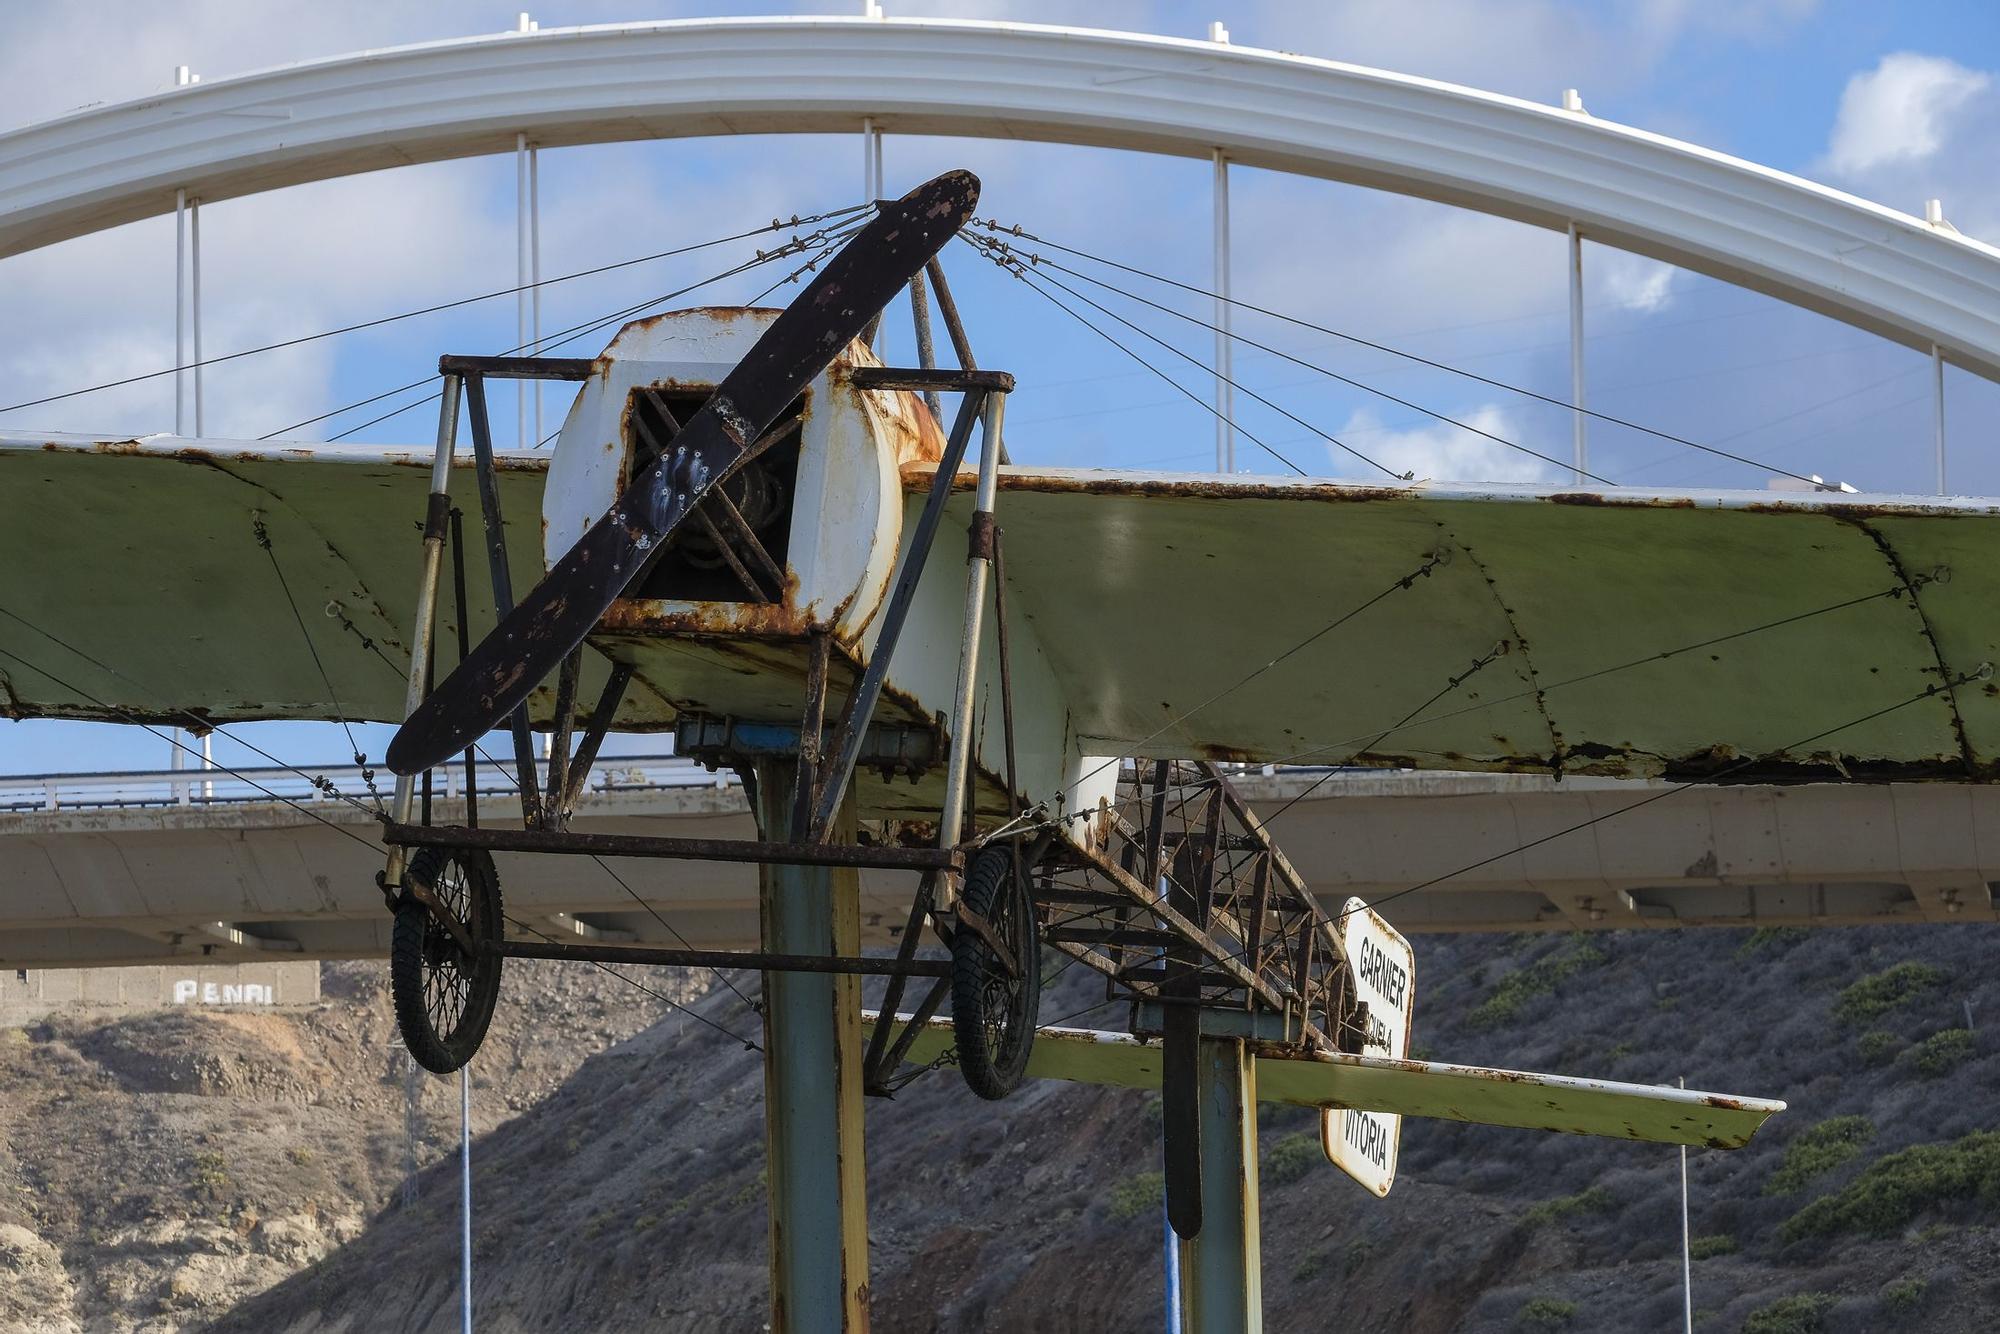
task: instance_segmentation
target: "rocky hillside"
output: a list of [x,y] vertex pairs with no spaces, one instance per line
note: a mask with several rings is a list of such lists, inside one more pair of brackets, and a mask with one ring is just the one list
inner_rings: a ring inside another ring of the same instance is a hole
[[[0,1331],[166,1331],[195,1327],[366,1233],[384,1207],[400,1199],[413,1156],[419,1168],[454,1148],[458,1131],[457,1085],[422,1077],[417,1136],[406,1134],[406,1058],[394,1035],[381,964],[327,965],[318,1006],[281,1011],[178,1009],[112,1016],[69,1015],[25,1028],[0,1028]],[[594,971],[550,964],[509,967],[509,999],[488,1042],[475,1087],[475,1127],[490,1132],[560,1088],[586,1058],[645,1028],[667,1011],[664,1005]],[[661,972],[646,980],[669,995],[690,993],[686,980]]]
[[[1972,927],[1419,939],[1418,1055],[1782,1097],[1792,1104],[1747,1151],[1690,1153],[1697,1324],[1752,1334],[2000,1328],[2000,1147],[1994,1096],[2000,1089],[2000,986],[1990,965],[2000,928]],[[41,1138],[94,1169],[15,1157],[6,1199],[32,1202],[31,1225],[53,1246],[48,1300],[96,1310],[113,1301],[169,1228],[209,1228],[253,1255],[283,1244],[259,1239],[280,1217],[314,1219],[306,1267],[214,1320],[215,1330],[321,1332],[455,1327],[457,1235],[451,1163],[424,1172],[413,1208],[393,1203],[395,1167],[382,1143],[350,1130],[278,1135],[342,1096],[327,1049],[302,1043],[302,1064],[230,1067],[196,1130],[173,1093],[107,1130],[91,1110],[168,1074],[125,1073],[112,1037],[53,1034],[16,1039],[6,1056],[8,1117],[65,1124]],[[1368,1197],[1320,1160],[1311,1117],[1294,1111],[1265,1118],[1263,1241],[1267,1326],[1279,1331],[1663,1331],[1680,1319],[1679,1157],[1675,1149],[1431,1122],[1407,1124],[1400,1182],[1386,1203]],[[671,1018],[586,1060],[558,1089],[475,1144],[475,1298],[485,1330],[757,1330],[766,1318],[761,1082],[755,1058],[708,1028]],[[947,1070],[868,1110],[872,1271],[877,1330],[1157,1330],[1162,1325],[1157,1100],[1138,1093],[1042,1083],[999,1105],[978,1103]],[[509,976],[509,1038],[481,1064],[532,1071],[519,990]],[[170,1315],[202,1282],[192,1259],[146,1297]],[[1092,982],[1071,973],[1051,989],[1049,1016],[1090,1003]],[[698,1008],[738,1032],[755,1022],[735,997],[719,993]],[[384,1118],[400,1115],[392,1092],[345,1090]],[[310,1203],[334,1195],[368,1203],[366,1223]],[[382,1034],[379,1011],[341,1021]]]

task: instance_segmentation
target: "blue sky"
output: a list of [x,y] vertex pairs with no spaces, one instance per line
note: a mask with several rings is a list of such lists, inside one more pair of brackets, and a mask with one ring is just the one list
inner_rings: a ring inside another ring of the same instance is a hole
[[[1914,213],[1936,195],[1962,231],[2000,241],[2000,177],[1991,146],[2000,127],[2000,8],[1979,2],[1888,5],[1806,0],[1641,0],[1615,5],[1516,0],[1200,4],[1105,0],[1087,10],[1094,24],[1198,37],[1219,17],[1235,40],[1420,74],[1551,102],[1574,85],[1592,112],[1823,180]],[[1587,256],[1592,406],[1770,462],[1880,490],[1928,490],[1931,419],[1923,357],[1755,294],[1594,247]],[[1236,288],[1246,298],[1553,395],[1568,388],[1563,244],[1559,235],[1392,195],[1238,169],[1235,179]],[[205,211],[208,352],[226,351],[513,283],[514,162],[508,158],[403,169],[215,205]],[[51,6],[0,57],[0,126],[159,91],[183,63],[210,77],[361,48],[511,28],[519,4],[211,3]],[[541,155],[545,277],[860,198],[860,148],[854,140],[791,137],[554,149]],[[1013,369],[1023,385],[1008,414],[1016,458],[1063,465],[1203,469],[1212,455],[1213,420],[1172,389],[964,251],[951,264],[984,362]],[[948,165],[971,165],[987,182],[983,210],[1151,271],[1208,282],[1208,166],[1089,149],[890,138],[885,157],[892,192]],[[0,382],[14,401],[172,363],[172,223],[157,219],[0,262]],[[210,435],[253,436],[425,374],[440,351],[495,351],[514,343],[514,305],[506,300],[215,369],[209,377]],[[1429,476],[1532,481],[1538,465],[1383,400],[1239,351],[1242,381],[1355,447]],[[1570,437],[1565,413],[1275,324],[1245,331],[1414,401],[1563,457]],[[165,742],[102,725],[0,723],[0,773],[163,764]],[[1593,470],[1646,486],[1762,486],[1769,476],[1628,433],[1593,434]],[[2000,388],[1952,371],[1947,410],[1955,491],[2000,494]],[[543,327],[556,329],[707,275],[740,254],[723,250],[571,284],[546,295]],[[4,416],[7,427],[122,432],[172,429],[172,391],[159,383]],[[1245,403],[1241,424],[1312,474],[1365,477],[1362,467],[1279,415]],[[772,11],[775,4],[531,5],[540,25]],[[887,4],[891,13],[1075,22],[1077,5],[1007,0],[998,4]],[[246,734],[301,762],[345,757],[337,728],[267,724]],[[423,442],[434,423],[418,410],[358,433],[356,439]],[[1144,324],[1205,359],[1207,335],[1157,316]],[[1148,354],[1204,398],[1206,379],[1157,347]],[[764,284],[748,278],[689,300],[743,300]],[[1237,455],[1247,470],[1283,469],[1246,440]],[[796,13],[854,13],[858,5],[796,5]],[[503,442],[514,414],[495,403]],[[358,425],[366,413],[300,435]]]

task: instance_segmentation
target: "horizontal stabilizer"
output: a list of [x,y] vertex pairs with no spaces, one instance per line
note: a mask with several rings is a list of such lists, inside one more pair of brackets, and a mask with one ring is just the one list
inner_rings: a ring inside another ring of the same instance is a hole
[[[1418,1061],[1397,1061],[1330,1053],[1306,1057],[1261,1049],[1255,1064],[1259,1100],[1323,1108],[1345,1108],[1577,1134],[1728,1149],[1744,1147],[1766,1119],[1786,1106],[1780,1101],[1707,1093],[1692,1090]],[[1027,1075],[1133,1088],[1160,1087],[1160,1045],[1126,1034],[1053,1026],[1037,1033]],[[927,1063],[954,1044],[951,1021],[937,1018],[923,1027],[906,1056],[911,1062]],[[866,1012],[863,1025],[872,1029],[877,1015]]]

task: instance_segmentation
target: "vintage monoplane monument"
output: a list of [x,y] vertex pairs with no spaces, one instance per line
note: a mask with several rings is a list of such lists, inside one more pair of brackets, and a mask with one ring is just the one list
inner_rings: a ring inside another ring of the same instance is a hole
[[[1859,495],[1368,482],[1037,468],[1007,461],[1007,370],[979,364],[940,252],[972,227],[988,260],[1024,268],[1035,239],[973,222],[980,182],[957,170],[860,209],[784,307],[689,308],[629,321],[592,357],[445,355],[435,449],[30,433],[0,434],[0,670],[10,714],[203,729],[269,718],[391,722],[380,881],[398,1021],[414,1058],[441,1074],[475,1060],[511,958],[675,964],[762,973],[775,1328],[860,1328],[866,1321],[867,1245],[860,1104],[948,1061],[989,1100],[1036,1076],[1160,1089],[1168,1214],[1187,1254],[1189,1329],[1257,1325],[1256,1101],[1321,1107],[1326,1154],[1376,1196],[1392,1188],[1402,1116],[1727,1148],[1747,1143],[1777,1101],[1408,1060],[1424,962],[1393,925],[1394,904],[1315,892],[1231,781],[1239,766],[1283,763],[1668,779],[1683,784],[1992,780],[2000,763],[2000,624],[1993,616],[2000,518],[1985,502]],[[761,948],[745,953],[552,935],[506,911],[507,867],[527,857],[752,862],[761,869]],[[759,825],[754,841],[573,830],[578,791],[607,734],[670,733],[676,752],[744,774]],[[1803,252],[1726,259],[1712,237],[1688,253],[1880,328],[1898,324],[1893,272],[1843,307]],[[496,448],[487,391],[498,380],[542,381],[572,400],[549,450]],[[1040,1023],[1044,956],[1093,968],[1131,1021],[1120,1031]],[[0,211],[5,245],[150,208],[134,183],[86,208]],[[436,819],[439,774],[500,765],[519,800]],[[862,952],[859,871],[907,878],[893,948]],[[907,300],[916,316],[917,365],[883,365],[870,335]],[[364,144],[322,144],[314,171],[370,166]],[[1105,60],[1172,61],[1183,44],[1130,48],[1082,45]],[[1434,164],[1407,173],[1444,198],[1476,194]],[[909,25],[913,40],[949,42],[994,25]],[[1647,217],[1627,229],[1654,252],[1687,258]],[[1511,197],[1504,210],[1545,222],[1563,206]],[[1577,829],[1523,830],[1513,857]],[[972,130],[964,108],[911,127]],[[950,355],[932,349],[931,308],[949,332]],[[887,979],[880,1004],[862,1009],[866,977]]]

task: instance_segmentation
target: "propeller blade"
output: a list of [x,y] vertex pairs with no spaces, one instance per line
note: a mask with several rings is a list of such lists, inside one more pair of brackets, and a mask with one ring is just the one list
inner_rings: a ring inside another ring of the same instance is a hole
[[445,761],[514,712],[592,629],[707,494],[729,478],[750,446],[968,220],[979,196],[979,180],[967,171],[941,175],[888,205],[841,249],[776,320],[656,460],[631,482],[612,507],[405,720],[387,750],[386,763],[397,774],[414,774]]

